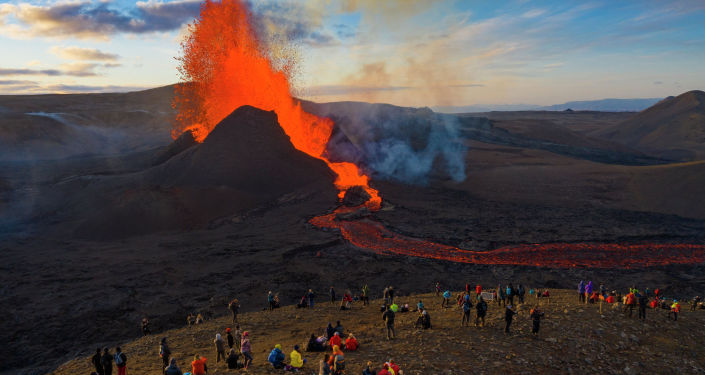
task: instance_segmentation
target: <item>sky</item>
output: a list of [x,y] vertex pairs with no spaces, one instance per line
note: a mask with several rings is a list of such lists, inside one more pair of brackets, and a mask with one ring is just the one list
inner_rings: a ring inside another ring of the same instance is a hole
[[[299,64],[293,81],[297,96],[322,102],[352,100],[415,106],[451,106],[504,104],[550,105],[568,101],[610,98],[658,98],[705,87],[705,0],[572,1],[568,0],[447,1],[417,0],[251,0],[250,4],[262,33],[275,40],[285,40],[296,48]],[[0,1],[0,94],[64,93],[130,91],[178,82],[177,61],[180,41],[187,32],[187,24],[199,15],[199,0],[98,1],[73,0],[67,1]]]

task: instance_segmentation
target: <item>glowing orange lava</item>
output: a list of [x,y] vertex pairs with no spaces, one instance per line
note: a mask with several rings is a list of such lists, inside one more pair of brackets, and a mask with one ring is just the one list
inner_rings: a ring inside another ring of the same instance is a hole
[[277,58],[278,66],[275,67],[272,48],[258,38],[250,20],[252,16],[242,0],[225,0],[218,2],[207,0],[202,4],[199,18],[189,28],[190,34],[182,44],[183,54],[179,59],[180,63],[179,71],[185,84],[178,85],[173,105],[178,110],[177,121],[172,133],[173,138],[179,137],[184,131],[191,130],[198,141],[203,141],[218,123],[240,106],[249,105],[265,110],[274,110],[278,116],[279,123],[297,149],[326,162],[338,176],[335,182],[341,197],[349,187],[362,185],[372,197],[366,204],[370,209],[380,208],[381,199],[377,191],[368,186],[368,178],[353,163],[332,163],[323,156],[334,125],[331,119],[316,116],[303,111],[299,103],[292,97],[289,77],[292,67],[292,60]]

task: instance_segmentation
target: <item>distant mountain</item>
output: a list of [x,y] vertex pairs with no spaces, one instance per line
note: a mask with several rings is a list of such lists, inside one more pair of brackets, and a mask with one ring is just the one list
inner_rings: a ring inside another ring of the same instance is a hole
[[619,142],[646,153],[665,158],[676,160],[699,160],[705,158],[705,91],[690,91],[675,97],[669,97],[623,122],[608,128],[598,131],[594,135],[613,141]]
[[505,105],[501,104],[497,105],[488,104],[490,105],[478,105],[456,106],[435,106],[431,107],[433,111],[443,113],[477,113],[499,111],[516,111],[537,110],[541,108],[540,106],[527,104]]
[[479,105],[457,106],[437,106],[431,107],[434,111],[444,113],[476,113],[498,111],[526,111],[530,110],[547,111],[563,111],[569,109],[577,111],[627,112],[637,112],[646,109],[661,100],[661,98],[648,98],[646,99],[606,99],[586,101],[574,101],[548,106],[543,106],[527,104],[505,105]]
[[555,105],[541,107],[540,110],[553,111],[563,111],[569,109],[573,110],[590,111],[617,112],[637,112],[648,108],[663,99],[661,98],[633,99],[616,99],[608,98],[608,99],[585,101],[573,101]]

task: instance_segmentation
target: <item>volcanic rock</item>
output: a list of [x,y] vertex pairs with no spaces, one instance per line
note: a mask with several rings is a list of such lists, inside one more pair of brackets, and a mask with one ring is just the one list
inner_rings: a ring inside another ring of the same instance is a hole
[[343,205],[350,207],[354,207],[362,205],[368,201],[371,197],[369,193],[361,186],[355,186],[346,190],[342,201]]

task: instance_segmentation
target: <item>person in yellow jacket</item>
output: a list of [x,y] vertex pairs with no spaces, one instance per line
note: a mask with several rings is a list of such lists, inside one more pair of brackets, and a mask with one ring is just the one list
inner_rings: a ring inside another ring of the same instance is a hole
[[290,367],[291,365],[293,371],[297,371],[301,369],[303,366],[305,362],[298,350],[299,350],[299,346],[295,345],[293,350],[290,354]]
[[671,304],[671,309],[669,313],[669,320],[672,314],[673,316],[673,320],[676,321],[677,321],[678,313],[679,313],[681,308],[680,303],[676,300],[674,300],[672,306]]

